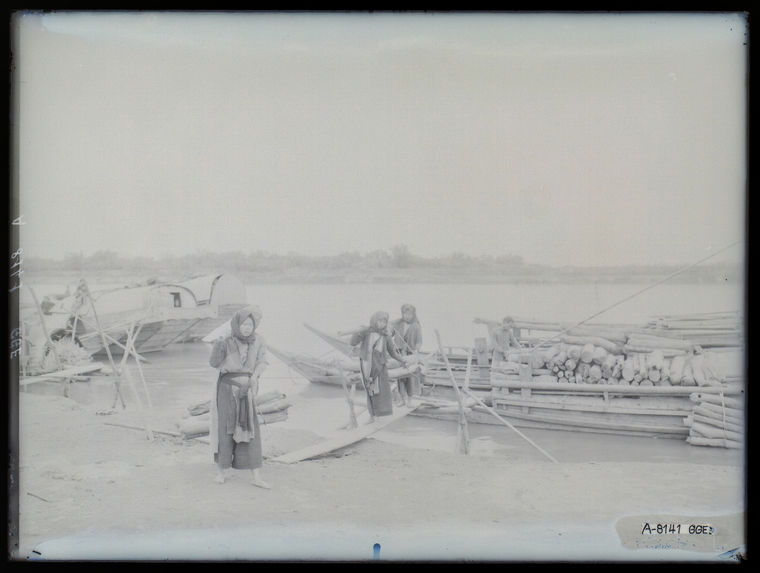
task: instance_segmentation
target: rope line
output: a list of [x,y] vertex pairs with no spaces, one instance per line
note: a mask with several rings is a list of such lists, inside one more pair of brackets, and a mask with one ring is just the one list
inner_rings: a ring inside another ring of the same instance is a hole
[[743,241],[740,240],[728,245],[709,255],[689,265],[674,272],[660,280],[630,295],[607,307],[595,313],[574,325],[563,330],[551,337],[540,341],[531,351],[532,354],[546,343],[554,340],[571,330],[606,312],[619,305],[637,296],[646,291],[651,289],[692,268],[735,246]]

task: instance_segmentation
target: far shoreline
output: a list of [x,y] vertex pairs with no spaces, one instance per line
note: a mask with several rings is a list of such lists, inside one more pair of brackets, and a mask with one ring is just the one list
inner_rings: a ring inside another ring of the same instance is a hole
[[[209,268],[168,268],[161,270],[152,266],[148,268],[100,269],[26,269],[23,279],[31,284],[58,282],[66,283],[75,282],[82,278],[95,281],[134,284],[152,282],[180,282],[194,277],[212,274],[231,274],[248,284],[475,284],[651,284],[664,279],[675,272],[666,268],[659,272],[629,272],[606,268],[593,273],[587,270],[559,269],[537,272],[496,272],[478,269],[337,269],[314,269],[296,268],[272,270],[226,269],[213,267]],[[740,285],[742,280],[738,273],[727,273],[716,270],[712,273],[685,273],[670,277],[667,282],[671,284],[698,285]]]

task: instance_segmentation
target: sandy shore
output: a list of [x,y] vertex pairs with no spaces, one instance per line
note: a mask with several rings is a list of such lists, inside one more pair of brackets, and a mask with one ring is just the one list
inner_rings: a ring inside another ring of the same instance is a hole
[[[244,471],[222,485],[215,483],[208,444],[171,435],[184,407],[206,397],[205,377],[190,376],[191,366],[175,375],[192,382],[178,392],[170,380],[151,377],[153,404],[146,417],[133,403],[109,416],[97,414],[112,387],[106,378],[79,384],[70,398],[64,398],[55,387],[20,393],[19,559],[360,560],[383,559],[448,560],[712,560],[744,542],[740,514],[744,509],[744,471],[740,453],[709,451],[664,439],[662,452],[686,454],[656,456],[624,455],[607,436],[581,438],[580,444],[604,439],[617,454],[593,455],[578,449],[551,462],[517,436],[500,430],[498,442],[490,439],[496,427],[472,425],[473,453],[466,456],[454,452],[455,427],[437,442],[434,421],[409,417],[348,448],[319,459],[290,464],[273,463],[272,457],[320,441],[346,421],[346,405],[340,393],[313,387],[274,368],[265,384],[284,389],[293,403],[287,421],[264,427],[265,476],[274,489],[264,490],[251,486]],[[621,521],[632,517],[637,524],[669,517],[680,522],[731,521],[706,542],[693,536],[663,539],[650,535],[620,535]],[[143,428],[147,424],[157,431],[149,441]],[[77,393],[98,399],[83,400]]]

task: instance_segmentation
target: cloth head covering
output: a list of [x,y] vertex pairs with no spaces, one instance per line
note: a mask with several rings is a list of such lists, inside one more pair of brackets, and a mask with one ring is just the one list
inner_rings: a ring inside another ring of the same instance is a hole
[[[248,343],[255,341],[256,329],[260,323],[263,315],[261,309],[256,305],[250,305],[236,311],[231,320],[231,324],[232,334],[237,338]],[[240,331],[240,326],[249,316],[253,320],[254,330],[248,337],[243,337]]]
[[374,313],[370,319],[370,329],[375,331],[379,331],[377,327],[377,323],[382,319],[385,319],[387,323],[389,317],[388,313],[383,311],[379,311]]
[[417,321],[416,310],[415,306],[411,304],[404,304],[401,306],[402,320],[403,318],[403,314],[409,309],[412,313],[412,319],[411,321],[412,323]]

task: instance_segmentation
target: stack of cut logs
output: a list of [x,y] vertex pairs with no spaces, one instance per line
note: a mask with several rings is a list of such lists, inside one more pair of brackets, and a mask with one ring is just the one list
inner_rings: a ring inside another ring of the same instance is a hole
[[[548,375],[560,382],[603,384],[708,386],[724,384],[729,381],[712,360],[706,350],[721,346],[724,351],[729,344],[729,339],[740,340],[741,326],[738,317],[730,313],[717,313],[713,316],[699,315],[692,317],[660,317],[645,327],[614,325],[589,325],[565,328],[561,325],[523,321],[516,321],[516,326],[522,330],[561,331],[560,335],[541,341],[533,350],[522,352],[510,352],[509,360],[531,365],[534,375]],[[700,336],[700,344],[684,337],[685,332]],[[670,328],[665,320],[674,325],[690,325],[688,330]]]
[[[680,385],[687,386],[704,386],[723,384],[725,379],[712,364],[708,356],[685,342],[681,348],[658,347],[654,338],[644,339],[630,337],[627,344],[621,346],[607,340],[585,338],[583,345],[581,337],[564,336],[561,343],[520,354],[518,362],[529,362],[534,374],[546,374],[556,377],[558,382],[605,384],[622,384],[648,386]],[[676,345],[670,340],[667,345]]]
[[741,448],[743,443],[745,410],[743,395],[727,396],[720,394],[697,393],[690,394],[691,401],[695,403],[692,413],[683,421],[689,428],[689,435],[686,441],[694,445],[733,448]]
[[717,313],[704,313],[688,315],[662,315],[654,317],[647,325],[647,330],[660,335],[685,339],[706,349],[711,348],[739,347],[743,345],[743,326],[740,312],[719,312]]
[[[254,400],[260,424],[269,424],[286,420],[288,416],[287,410],[292,405],[287,399],[286,395],[278,391],[270,391],[258,395]],[[210,400],[199,404],[188,407],[186,416],[176,423],[184,438],[188,439],[209,434],[210,418]]]

